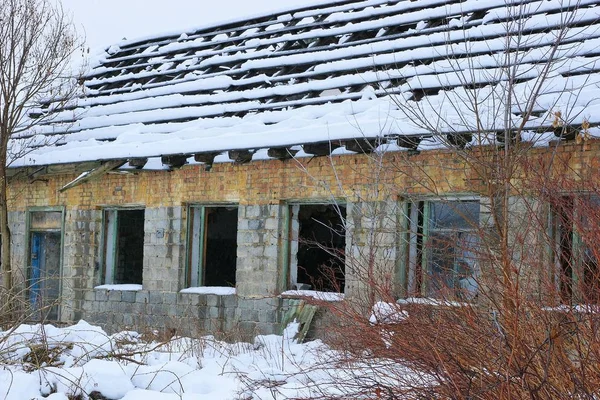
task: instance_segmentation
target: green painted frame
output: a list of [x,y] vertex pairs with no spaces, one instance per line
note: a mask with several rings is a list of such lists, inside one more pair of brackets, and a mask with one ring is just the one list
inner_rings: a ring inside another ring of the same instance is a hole
[[[406,229],[403,242],[399,249],[404,253],[400,255],[400,278],[401,290],[405,296],[408,291],[408,277],[410,261],[410,249],[413,245],[411,241],[410,216],[408,213],[409,208],[407,204],[417,205],[422,202],[423,206],[422,242],[421,265],[421,284],[418,291],[422,295],[426,294],[429,282],[428,278],[431,272],[427,262],[429,254],[426,244],[429,240],[431,204],[435,202],[447,202],[458,201],[462,202],[471,201],[478,201],[480,205],[479,224],[481,224],[481,197],[471,194],[450,194],[443,196],[435,196],[411,198],[402,199],[405,223],[401,225],[402,229]],[[454,265],[454,273],[456,273],[457,265]]]

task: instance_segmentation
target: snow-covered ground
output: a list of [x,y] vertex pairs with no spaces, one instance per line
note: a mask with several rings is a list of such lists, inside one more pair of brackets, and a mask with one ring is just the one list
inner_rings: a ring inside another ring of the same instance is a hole
[[82,321],[72,327],[60,328],[49,325],[21,325],[12,331],[0,332],[0,399],[18,400],[47,398],[51,400],[82,399],[164,400],[227,399],[276,399],[317,397],[324,393],[336,395],[349,388],[341,382],[355,382],[357,370],[361,376],[368,372],[339,363],[339,354],[318,340],[298,345],[293,338],[298,328],[298,324],[290,324],[282,336],[258,336],[253,343],[226,343],[207,337],[197,339],[175,338],[167,342],[145,341],[144,336],[132,331],[109,335],[100,328]]

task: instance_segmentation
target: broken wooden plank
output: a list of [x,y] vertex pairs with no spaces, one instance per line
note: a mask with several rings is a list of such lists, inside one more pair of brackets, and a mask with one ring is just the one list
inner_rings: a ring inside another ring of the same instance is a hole
[[48,165],[46,168],[45,175],[62,175],[67,174],[80,173],[94,169],[102,166],[105,162],[97,161],[89,161],[87,162],[78,163],[62,164]]
[[107,161],[99,167],[83,173],[78,177],[66,185],[59,189],[59,192],[63,192],[67,190],[82,184],[96,178],[101,176],[111,170],[122,166],[127,162],[123,160],[114,160],[112,161]]
[[267,153],[269,157],[274,158],[281,160],[291,159],[292,158],[297,154],[298,150],[294,150],[289,147],[276,147],[272,148],[269,148]]
[[297,299],[289,299],[289,308],[282,318],[281,329],[282,327],[282,333],[289,324],[295,321],[300,324],[298,332],[294,337],[298,343],[302,343],[304,340],[310,328],[313,319],[318,309],[318,306],[309,304],[306,301]]

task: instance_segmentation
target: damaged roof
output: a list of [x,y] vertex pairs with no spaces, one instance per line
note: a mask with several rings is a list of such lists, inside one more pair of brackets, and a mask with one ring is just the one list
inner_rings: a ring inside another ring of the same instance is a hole
[[588,133],[597,134],[600,113],[593,113],[600,93],[600,1],[574,0],[513,1],[509,0],[343,0],[200,28],[190,31],[122,42],[107,48],[99,61],[82,80],[84,94],[60,107],[50,101],[40,111],[50,117],[44,124],[13,139],[13,148],[26,149],[28,154],[14,161],[12,167],[35,166],[103,160],[136,160],[157,157],[185,160],[196,155],[197,161],[227,160],[227,151],[239,150],[254,158],[278,157],[273,149],[299,150],[301,154],[319,154],[307,144],[327,141],[342,151],[361,151],[351,144],[369,138],[368,145],[394,145],[420,149],[438,146],[443,137],[464,146],[473,132],[500,132],[525,125],[524,140],[543,140],[560,126],[585,126]]

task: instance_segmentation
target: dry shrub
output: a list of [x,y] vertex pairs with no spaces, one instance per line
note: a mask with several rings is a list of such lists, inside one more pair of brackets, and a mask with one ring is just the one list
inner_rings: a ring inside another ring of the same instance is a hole
[[[357,381],[358,386],[347,390],[367,395],[376,386],[382,398],[500,399],[542,399],[591,398],[600,391],[600,344],[598,337],[600,319],[596,313],[590,313],[529,307],[520,308],[517,326],[512,329],[505,324],[509,318],[479,305],[437,305],[410,304],[397,306],[398,311],[408,311],[408,318],[394,324],[373,324],[357,312],[349,322],[348,306],[336,305],[331,311],[343,320],[329,336],[328,341],[332,346],[342,351],[344,362],[365,364],[367,368],[381,375],[366,387],[360,387],[363,382]],[[415,386],[415,377],[411,374],[390,377],[384,367],[390,360],[428,378]]]

